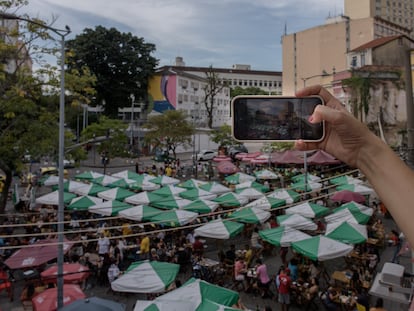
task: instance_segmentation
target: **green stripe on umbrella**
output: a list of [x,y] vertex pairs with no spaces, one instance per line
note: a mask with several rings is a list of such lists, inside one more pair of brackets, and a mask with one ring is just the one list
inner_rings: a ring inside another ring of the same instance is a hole
[[291,207],[285,210],[285,214],[298,214],[308,218],[315,218],[320,217],[328,213],[329,213],[330,209],[320,205],[313,203],[309,202],[305,202]]
[[170,177],[165,175],[161,175],[156,177],[148,180],[150,181],[150,182],[161,185],[165,186],[166,185],[175,185],[180,183],[180,180],[175,178]]
[[117,187],[119,188],[114,188],[104,191],[98,193],[97,196],[106,200],[117,200],[122,201],[127,198],[134,195],[135,193],[125,189],[121,188]]
[[314,175],[308,173],[305,178],[305,174],[296,175],[291,178],[294,183],[300,182],[304,182],[305,180],[306,179],[309,183],[309,181],[318,182],[322,179],[318,176]]
[[235,190],[236,189],[253,188],[264,193],[269,191],[269,187],[255,181],[248,181],[243,183],[242,183],[235,186]]
[[239,172],[225,177],[225,180],[230,184],[238,184],[246,182],[253,181],[256,179],[254,176],[246,174],[246,173]]
[[[64,191],[67,192],[75,193],[75,190],[80,187],[82,187],[86,184],[81,182],[70,180],[65,182],[64,183]],[[58,190],[58,185],[51,186],[53,190]]]
[[181,209],[196,212],[201,214],[205,213],[209,213],[215,211],[219,205],[218,203],[208,200],[202,199],[198,199],[183,207]]
[[97,195],[97,193],[105,191],[111,189],[97,184],[92,183],[90,184],[85,184],[84,186],[74,189],[74,193],[77,193],[75,194],[86,196],[86,195],[95,196]]
[[72,199],[71,203],[67,206],[68,211],[69,210],[88,210],[88,208],[94,205],[99,204],[103,202],[103,199],[91,196],[83,196]]
[[229,217],[230,219],[234,219],[236,221],[246,223],[252,223],[256,224],[263,223],[269,219],[271,215],[268,211],[258,208],[252,208],[246,207],[238,210],[232,213]]
[[271,180],[275,179],[279,179],[279,175],[274,172],[267,169],[262,169],[264,170],[256,171],[255,174],[256,178],[259,179],[265,180],[267,179]]
[[258,199],[265,196],[263,192],[260,191],[253,188],[244,188],[242,189],[236,189],[235,192],[236,193],[248,199],[249,201]]
[[76,175],[75,178],[77,180],[84,180],[91,181],[96,178],[104,176],[103,174],[97,172],[89,171]]
[[[57,190],[50,193],[44,195],[40,197],[36,198],[36,204],[53,205],[59,205],[59,191]],[[77,197],[74,193],[64,192],[63,194],[63,198],[64,204],[68,204],[72,201],[71,200]]]
[[292,190],[286,189],[278,189],[267,195],[269,197],[271,197],[281,199],[286,201],[286,203],[291,204],[297,201],[299,201],[300,197],[300,195],[296,192]]
[[185,206],[191,203],[193,201],[174,196],[170,196],[172,197],[163,197],[163,199],[155,202],[151,203],[151,206],[164,209],[180,209]]
[[117,178],[128,179],[139,180],[141,178],[141,174],[138,174],[132,171],[126,170],[112,174],[112,176]]
[[118,214],[120,217],[140,222],[144,221],[148,221],[154,216],[158,214],[164,212],[161,210],[150,206],[144,205],[137,205],[139,206],[134,206],[130,208],[120,211]]
[[166,211],[164,212],[151,217],[150,221],[156,223],[163,224],[170,227],[175,227],[185,225],[193,221],[198,217],[198,213],[182,210],[169,210],[171,211]]
[[197,188],[193,188],[180,193],[179,194],[180,197],[191,200],[202,199],[209,200],[213,199],[217,197],[217,195],[209,192],[205,190]]
[[327,237],[349,244],[355,244],[364,243],[367,239],[367,231],[366,226],[354,223],[348,222],[337,222],[333,223],[328,223],[325,234]]
[[226,193],[214,199],[211,200],[218,203],[222,206],[225,207],[237,207],[242,206],[248,203],[248,199],[235,193]]
[[210,182],[198,187],[209,192],[220,195],[226,193],[231,192],[231,189],[217,182]]
[[132,207],[132,206],[126,203],[115,200],[111,200],[113,201],[106,201],[95,205],[88,208],[89,212],[106,216],[116,216],[121,211]]
[[188,189],[198,188],[202,185],[207,184],[208,182],[195,179],[190,179],[178,184],[177,186]]
[[196,235],[206,237],[220,239],[227,239],[232,238],[239,234],[244,228],[244,224],[229,220],[217,219],[219,220],[214,220],[207,223],[195,229],[194,231]]
[[342,190],[346,190],[358,193],[364,195],[368,195],[375,194],[375,192],[372,188],[365,186],[361,184],[344,184],[339,186],[338,187],[337,185],[336,190],[340,191]]
[[338,185],[349,184],[357,184],[362,183],[362,180],[346,175],[342,175],[344,176],[340,176],[333,178],[332,178],[328,181],[332,184]]
[[104,176],[101,176],[92,180],[93,183],[99,184],[103,186],[108,186],[118,180],[120,179],[112,176],[106,175],[102,175]]
[[159,189],[153,191],[152,193],[155,194],[163,196],[172,196],[177,195],[182,192],[186,191],[186,189],[184,188],[179,187],[171,185],[166,185],[168,186],[164,186]]
[[163,200],[164,197],[153,193],[154,192],[149,192],[145,191],[126,198],[125,202],[136,205],[147,205],[153,203],[157,201]]
[[295,242],[310,238],[311,236],[299,230],[286,226],[278,226],[280,227],[264,230],[259,231],[259,236],[265,241],[271,244],[276,246],[289,247],[293,241]]
[[286,201],[285,200],[269,197],[264,197],[251,202],[244,207],[257,207],[263,209],[269,210],[272,209],[286,205]]
[[281,215],[276,217],[277,223],[280,225],[288,226],[299,230],[315,230],[317,229],[317,225],[311,220],[300,215],[296,214],[291,214],[293,215]]

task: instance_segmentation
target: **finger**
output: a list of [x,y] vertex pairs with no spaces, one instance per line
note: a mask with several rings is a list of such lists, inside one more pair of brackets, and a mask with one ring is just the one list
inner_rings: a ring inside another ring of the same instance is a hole
[[[314,95],[322,95],[319,93],[321,93],[323,89],[321,85],[312,85],[299,90],[296,92],[296,96],[298,97]],[[329,92],[328,94],[330,95]]]
[[319,149],[319,143],[315,142],[306,142],[302,140],[296,140],[295,142],[295,146],[294,146],[296,150],[302,150],[300,151],[310,150]]
[[323,121],[326,121],[330,123],[334,123],[340,118],[344,115],[342,114],[347,112],[343,111],[340,111],[327,106],[321,105],[317,105],[319,106],[316,106],[314,111],[312,115],[308,120],[312,123],[319,123]]
[[320,85],[313,85],[297,91],[296,94],[297,97],[304,97],[314,95],[319,95],[324,101],[326,105],[334,108],[338,110],[346,110],[339,100],[338,100],[329,92],[323,87]]

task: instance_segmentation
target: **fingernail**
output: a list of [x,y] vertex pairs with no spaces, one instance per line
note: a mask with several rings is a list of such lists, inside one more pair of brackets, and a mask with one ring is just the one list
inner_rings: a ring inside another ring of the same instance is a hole
[[314,118],[313,117],[312,115],[308,118],[309,122],[312,122]]

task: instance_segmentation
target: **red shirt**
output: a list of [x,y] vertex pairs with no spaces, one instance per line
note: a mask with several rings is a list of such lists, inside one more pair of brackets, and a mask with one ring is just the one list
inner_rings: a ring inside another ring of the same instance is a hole
[[202,242],[198,239],[196,239],[192,246],[193,250],[196,251],[202,251],[204,250],[204,246]]
[[280,283],[278,291],[282,294],[289,294],[289,290],[291,285],[291,280],[290,276],[287,275],[283,273],[282,272],[279,276]]

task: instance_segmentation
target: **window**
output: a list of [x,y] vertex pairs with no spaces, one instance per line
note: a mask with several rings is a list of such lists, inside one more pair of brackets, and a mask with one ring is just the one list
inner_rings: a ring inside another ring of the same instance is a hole
[[361,67],[364,66],[365,66],[365,54],[361,54]]
[[357,56],[352,56],[351,65],[351,67],[356,67],[357,65]]

